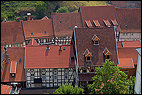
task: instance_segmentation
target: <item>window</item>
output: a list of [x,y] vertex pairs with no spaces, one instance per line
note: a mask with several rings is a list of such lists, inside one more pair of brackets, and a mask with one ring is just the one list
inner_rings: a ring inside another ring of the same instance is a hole
[[86,49],[83,55],[84,55],[86,59],[85,58],[86,62],[91,61],[91,58],[92,54],[88,51],[90,50]]
[[91,59],[89,55],[87,58],[87,61],[91,61],[89,60]]
[[106,47],[103,52],[103,53],[105,57],[105,59],[110,59],[111,52],[110,52]]
[[47,34],[46,30],[44,33],[45,34]]
[[128,75],[128,71],[124,71],[125,74]]
[[83,73],[86,73],[87,72],[86,68],[83,68]]
[[62,23],[62,21],[59,22]]
[[85,20],[85,22],[88,28],[89,26],[89,28],[92,27],[92,25],[90,21],[91,20]]
[[15,73],[11,73],[11,76],[14,77],[15,77]]
[[99,20],[93,20],[94,23],[96,27],[101,25],[100,24],[98,21]]
[[110,55],[106,55],[106,59],[110,59]]
[[95,45],[99,45],[99,38],[94,34],[92,38],[92,40],[94,44]]
[[106,26],[109,27],[111,26],[110,22],[107,20],[103,20]]
[[33,32],[31,32],[31,35],[33,35]]

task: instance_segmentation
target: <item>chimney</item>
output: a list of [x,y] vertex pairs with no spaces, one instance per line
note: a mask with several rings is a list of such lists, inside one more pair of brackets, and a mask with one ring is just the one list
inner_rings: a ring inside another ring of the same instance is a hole
[[27,13],[28,19],[26,20],[30,20],[31,18],[31,13]]

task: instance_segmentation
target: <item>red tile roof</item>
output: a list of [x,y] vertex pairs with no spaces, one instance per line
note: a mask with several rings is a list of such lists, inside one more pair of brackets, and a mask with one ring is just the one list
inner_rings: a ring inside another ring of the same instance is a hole
[[1,46],[1,59],[2,61],[2,56],[3,50],[3,46]]
[[116,8],[117,20],[120,26],[121,30],[121,32],[129,32],[132,33],[130,32],[138,33],[136,32],[141,32],[141,8]]
[[93,20],[93,21],[95,25],[96,26],[100,26],[100,22],[99,24],[98,20]]
[[124,68],[134,68],[134,66],[133,59],[131,58],[119,58],[119,64],[117,66]]
[[75,26],[80,27],[82,27],[81,17],[80,13],[53,13],[52,12],[51,17],[53,20],[54,30],[55,36],[60,36],[58,37],[63,36],[72,36],[73,30],[73,29]]
[[6,85],[2,85],[1,83],[1,94],[10,94],[11,90],[12,90],[12,86]]
[[[26,81],[25,75],[24,64],[25,49],[24,47],[8,47],[7,50],[7,54],[11,56],[10,57],[9,63],[4,62],[3,67],[3,69],[1,77],[1,82],[19,82]],[[17,61],[17,65],[15,77],[13,77],[10,75],[10,71],[11,61],[14,62],[12,61]],[[21,63],[19,60],[21,57]]]
[[[109,48],[107,49],[112,53],[111,57],[111,61],[114,61],[115,64],[119,63],[118,62],[116,49],[116,45],[115,34],[113,28],[114,27],[107,28],[109,27],[104,27],[102,28],[75,28],[75,32],[76,42],[77,51],[78,61],[79,67],[84,67],[86,64],[85,58],[84,58],[83,54],[86,49],[90,49],[89,50],[92,54],[91,66],[102,66],[102,64],[104,61],[104,59],[103,52],[105,48]],[[97,45],[97,46],[93,44],[92,38],[94,35],[94,34],[100,39],[99,41],[99,45]]]
[[[98,20],[101,26],[105,26],[104,21],[103,23],[103,19],[106,20],[108,19],[109,22],[111,22],[111,19],[116,19],[116,17],[115,8],[112,6],[81,6],[79,10],[79,11],[81,14],[83,25],[85,27],[86,27],[85,20],[90,20],[90,21],[93,25],[93,20]],[[113,26],[112,23],[111,26]]]
[[45,38],[54,36],[53,29],[52,19],[49,19],[45,20],[35,20],[23,21],[24,30],[25,36],[26,39],[37,38],[45,37]]
[[136,48],[140,48],[141,47],[141,43],[138,39],[137,41],[118,41],[117,43],[117,47],[120,48],[123,46],[124,49],[124,47],[127,48],[132,47]]
[[[118,48],[118,55],[119,59],[124,58],[132,58],[135,65],[136,63],[137,65],[138,56],[138,52],[137,54],[136,48]],[[119,62],[121,64],[125,63],[123,62],[121,61],[123,61],[124,60],[122,60],[120,61],[122,62],[123,63],[121,63]],[[125,60],[126,63],[127,60]],[[128,62],[129,62],[129,61],[128,60]]]
[[23,30],[22,26],[21,21],[17,22],[18,21],[13,21],[9,22],[2,22],[1,25],[1,45],[11,44],[16,43],[20,43],[25,41],[24,38]]
[[[62,45],[62,50],[63,51],[59,51],[59,45],[49,45],[50,49],[45,49],[48,47],[45,45],[41,45],[37,46],[30,46],[26,47],[26,54],[25,65],[25,69],[30,68],[69,68],[70,58],[70,45]],[[64,51],[63,49],[64,47],[65,49]]]

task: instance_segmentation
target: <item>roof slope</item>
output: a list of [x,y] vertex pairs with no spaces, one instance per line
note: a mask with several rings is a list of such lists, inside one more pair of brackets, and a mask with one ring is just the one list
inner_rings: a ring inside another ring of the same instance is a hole
[[121,32],[141,32],[141,8],[116,8],[117,19],[121,29]]
[[80,13],[53,13],[52,12],[51,17],[53,20],[54,30],[55,36],[72,36],[73,30],[73,29],[75,26],[80,27],[82,27],[82,25]]
[[[76,45],[77,49],[78,63],[80,67],[81,67],[85,66],[86,62],[85,63],[85,59],[83,55],[84,52],[87,48],[92,54],[92,59],[91,57],[92,61],[91,66],[98,66],[102,65],[103,61],[104,63],[104,59],[103,52],[106,47],[112,54],[111,57],[111,61],[114,61],[115,64],[119,63],[118,62],[117,57],[116,46],[115,35],[113,29],[114,28],[109,28],[105,27],[103,28],[77,28],[75,29]],[[94,34],[100,39],[99,41],[99,45],[95,46],[92,40],[92,38]]]
[[121,64],[116,65],[123,68],[134,68],[134,66],[133,59],[131,58],[119,58],[119,63]]
[[99,22],[101,26],[105,26],[104,21],[103,23],[103,18],[105,20],[109,19],[108,20],[111,24],[111,19],[116,19],[116,17],[115,8],[112,6],[81,6],[79,10],[81,14],[83,25],[85,27],[87,27],[85,23],[85,20],[90,20],[90,21],[94,27],[93,22],[93,20],[98,20],[98,22]]
[[11,44],[16,43],[20,43],[25,41],[24,38],[23,30],[22,26],[21,21],[17,22],[18,21],[13,21],[9,22],[2,22],[1,25],[1,45]]
[[[10,57],[9,63],[4,62],[3,67],[3,69],[1,77],[1,82],[13,82],[26,81],[25,74],[24,66],[24,62],[25,48],[23,47],[8,47],[7,50],[7,54],[11,56]],[[14,77],[13,78],[10,74],[11,60],[12,62],[16,61],[17,63],[16,72],[16,76]],[[19,60],[21,57],[21,62],[19,62]]]
[[[63,51],[59,51],[59,45],[50,45],[48,46],[44,45],[40,45],[38,46],[30,46],[26,47],[26,53],[25,66],[26,70],[28,68],[67,68],[69,67],[70,59],[70,45],[62,45],[62,50]],[[65,49],[64,51],[63,49],[64,47]]]
[[2,85],[1,83],[1,94],[10,94],[12,87],[13,86],[6,85]]
[[35,20],[23,21],[24,30],[25,36],[26,39],[30,39],[34,37],[35,38],[43,37],[47,37],[54,36],[53,30],[52,19],[49,19],[45,20]]

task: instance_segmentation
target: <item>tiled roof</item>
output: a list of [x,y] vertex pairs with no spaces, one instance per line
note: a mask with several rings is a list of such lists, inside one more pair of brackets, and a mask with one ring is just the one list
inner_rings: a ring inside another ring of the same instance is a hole
[[135,40],[137,41],[118,41],[117,43],[117,47],[120,48],[125,48],[123,47],[128,48],[130,47],[131,48],[132,47],[137,48],[141,47],[141,43],[140,40]]
[[[132,58],[135,65],[136,63],[137,65],[138,56],[138,52],[137,54],[136,48],[132,47],[133,48],[118,48],[118,55],[119,59],[126,58]],[[123,63],[118,62],[121,64],[125,63],[123,61],[123,60],[120,61]],[[126,59],[125,62],[127,61]]]
[[41,20],[45,20],[50,19],[46,16],[41,19]]
[[93,22],[93,20],[99,20],[97,21],[101,24],[100,25],[105,27],[105,24],[103,20],[108,20],[110,23],[112,27],[113,25],[111,21],[112,18],[112,20],[116,19],[116,17],[115,8],[112,6],[81,6],[79,9],[79,11],[81,14],[83,25],[85,27],[87,27],[85,23],[85,20],[90,20],[90,21],[94,27],[96,27]]
[[[7,54],[11,56],[10,57],[9,63],[4,62],[3,67],[3,69],[1,77],[1,82],[17,82],[26,81],[25,74],[24,66],[24,62],[25,48],[23,47],[8,47],[7,50]],[[15,75],[17,76],[13,77],[11,76],[10,73],[11,61],[14,62],[12,61],[17,61],[16,74]],[[21,57],[21,63],[19,60]]]
[[2,56],[3,50],[3,46],[1,46],[1,59],[2,61]]
[[13,21],[9,22],[2,22],[1,25],[1,45],[10,44],[16,43],[20,43],[25,41],[24,38],[23,30],[22,26],[21,21],[17,22],[18,21]]
[[48,37],[52,37],[54,35],[53,30],[53,28],[52,19],[49,19],[45,20],[35,20],[23,21],[24,30],[25,36],[26,39],[37,38],[38,38],[41,37],[39,38],[43,37],[47,38]]
[[12,90],[12,86],[6,85],[2,85],[1,83],[1,94],[10,94],[11,90]]
[[119,64],[117,66],[124,68],[134,68],[134,66],[133,59],[131,58],[119,58]]
[[72,36],[73,30],[73,29],[75,26],[80,27],[82,27],[82,25],[80,13],[53,13],[52,12],[51,17],[53,20],[54,30],[55,36]]
[[[25,66],[26,70],[28,68],[67,68],[69,67],[70,59],[70,45],[62,45],[62,51],[59,51],[59,45],[49,45],[47,50],[47,45],[40,45],[38,46],[30,46],[26,47],[26,53]],[[64,49],[65,47],[65,51]]]
[[[92,54],[92,59],[91,57],[92,61],[91,66],[101,66],[104,61],[104,59],[103,52],[105,48],[109,48],[108,49],[111,53],[112,54],[111,57],[111,61],[114,61],[115,64],[119,63],[118,62],[117,58],[116,45],[115,36],[113,28],[109,28],[106,27],[102,28],[77,28],[75,29],[76,45],[77,49],[78,63],[80,67],[82,67],[86,65],[85,59],[83,55],[83,54],[86,49],[90,49],[89,50]],[[92,38],[94,34],[100,39],[99,41],[99,45],[94,45],[92,39]]]
[[141,32],[141,8],[116,8],[117,19],[121,29],[121,32],[135,32],[133,33]]

